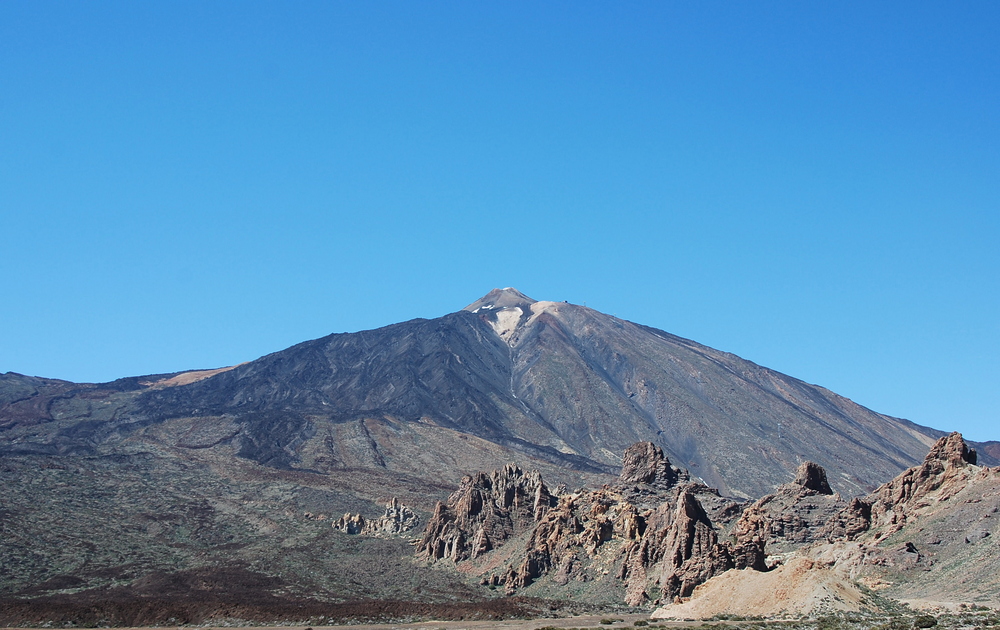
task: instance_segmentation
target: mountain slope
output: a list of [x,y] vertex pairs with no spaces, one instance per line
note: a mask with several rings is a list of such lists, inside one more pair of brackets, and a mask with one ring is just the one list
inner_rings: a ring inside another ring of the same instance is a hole
[[[416,423],[467,434],[553,463],[596,472],[613,472],[621,452],[634,442],[648,440],[663,448],[669,456],[727,494],[757,496],[790,479],[801,461],[816,461],[830,471],[833,485],[848,495],[867,491],[919,460],[940,433],[870,411],[828,391],[668,333],[628,322],[574,304],[534,301],[512,289],[495,290],[463,311],[432,320],[415,320],[373,331],[331,336],[298,345],[190,385],[148,391],[136,400],[135,415],[150,418],[232,416],[244,427],[238,437],[240,455],[277,466],[303,465],[297,458],[317,436],[343,436],[347,424],[370,445],[365,465],[386,466],[386,450],[375,433],[391,433],[386,424],[405,426]],[[312,466],[337,466],[336,448]]]
[[605,462],[635,441],[650,440],[663,448],[671,458],[723,491],[753,497],[791,479],[798,464],[806,460],[816,461],[832,472],[834,486],[848,494],[874,486],[916,462],[940,433],[871,411],[833,393],[682,338],[571,304],[522,300],[515,305],[507,295],[505,305],[495,304],[490,295],[469,307],[509,342],[514,363],[514,388],[520,399],[581,453]]
[[[0,450],[8,452],[97,453],[106,445],[166,423],[181,431],[174,444],[190,448],[221,448],[272,467],[307,469],[323,473],[345,468],[367,467],[421,473],[433,479],[452,478],[466,465],[481,469],[504,457],[529,459],[532,464],[597,474],[614,474],[620,453],[635,441],[652,441],[672,459],[728,495],[755,497],[792,478],[801,461],[816,461],[829,471],[833,487],[848,495],[864,493],[920,460],[940,432],[874,412],[823,389],[685,339],[573,304],[535,301],[512,289],[497,289],[458,312],[430,320],[414,320],[360,333],[336,334],[303,343],[229,369],[125,379],[97,387],[7,375],[0,424],[9,428],[0,439]],[[488,461],[455,456],[459,443],[493,454]]]

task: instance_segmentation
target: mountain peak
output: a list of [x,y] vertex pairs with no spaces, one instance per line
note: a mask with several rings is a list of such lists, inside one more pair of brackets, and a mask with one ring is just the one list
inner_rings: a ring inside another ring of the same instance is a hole
[[537,302],[537,301],[525,295],[516,289],[511,287],[504,288],[495,288],[478,300],[470,304],[463,309],[465,311],[475,312],[481,309],[497,309],[517,307],[527,307]]

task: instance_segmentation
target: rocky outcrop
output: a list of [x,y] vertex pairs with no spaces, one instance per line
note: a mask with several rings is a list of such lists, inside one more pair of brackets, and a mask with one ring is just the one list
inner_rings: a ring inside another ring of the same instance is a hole
[[797,469],[794,483],[808,490],[811,490],[819,494],[832,495],[833,491],[828,482],[826,472],[821,466],[813,462],[804,462]]
[[668,601],[678,596],[689,596],[695,586],[735,566],[731,546],[719,543],[717,532],[694,494],[682,489],[678,493],[675,501],[664,503],[650,516],[646,533],[641,540],[626,547],[620,577],[626,581],[626,602],[632,605],[639,605],[649,600],[649,587],[656,588]]
[[464,477],[459,488],[449,498],[447,503],[438,502],[417,549],[418,554],[432,559],[449,558],[454,561],[474,558],[502,544],[515,535],[533,528],[554,504],[555,500],[537,472],[526,473],[514,464],[508,464],[503,469]]
[[627,448],[622,457],[622,469],[619,476],[619,484],[624,487],[635,486],[645,489],[657,488],[668,490],[679,483],[685,483],[690,481],[690,474],[672,465],[665,456],[661,448],[650,442],[639,442]]
[[925,459],[925,464],[929,461],[936,460],[952,467],[964,467],[968,465],[977,465],[977,451],[968,447],[962,435],[958,432],[953,432],[947,436],[940,438],[932,447]]
[[572,579],[587,581],[589,577],[584,570],[590,558],[594,557],[602,546],[613,541],[638,541],[646,529],[645,520],[619,492],[610,488],[603,488],[599,490],[561,496],[557,505],[547,512],[531,531],[523,558],[509,566],[507,570],[484,578],[484,583],[505,586],[509,591],[530,585],[534,580],[548,573],[555,573],[554,581],[558,584],[566,584]]
[[[800,465],[793,480],[747,506],[725,498],[672,465],[659,448],[650,443],[638,443],[625,450],[619,482],[598,488],[553,496],[537,473],[525,473],[515,466],[467,477],[448,502],[439,504],[418,549],[428,559],[447,558],[460,563],[462,572],[480,575],[482,584],[503,588],[509,593],[540,586],[543,593],[554,587],[595,580],[620,594],[628,605],[679,602],[691,597],[696,587],[734,568],[764,573],[806,556],[818,558],[816,566],[846,571],[844,577],[873,565],[902,567],[901,561],[877,546],[879,541],[935,502],[945,503],[985,473],[974,464],[975,455],[956,434],[937,441],[922,465],[906,471],[868,497],[846,501],[832,490],[823,467],[809,461]],[[984,524],[976,524],[965,545],[972,545],[993,535]],[[910,542],[896,555],[922,557]],[[823,582],[826,569],[813,576]]]
[[332,523],[332,527],[337,530],[353,535],[361,534],[364,530],[367,524],[367,520],[360,514],[345,513],[343,517]]
[[[638,512],[645,530],[637,539],[621,542],[622,562],[618,576],[624,583],[626,603],[640,605],[648,600],[667,605],[656,614],[665,617],[704,617],[716,614],[806,613],[835,610],[879,610],[886,600],[871,599],[861,584],[870,589],[893,589],[891,597],[926,597],[945,588],[954,597],[973,591],[981,597],[993,597],[998,583],[994,537],[1000,535],[995,516],[1000,510],[1000,470],[976,466],[976,454],[956,433],[937,440],[921,465],[906,471],[865,498],[844,499],[832,491],[823,468],[807,461],[798,468],[794,480],[746,507],[726,534],[704,505],[711,505],[712,495],[689,482],[675,485],[670,493],[649,491],[664,500],[652,512]],[[629,480],[653,480],[657,464],[645,456],[629,466]],[[977,579],[968,580],[963,563],[953,561],[956,556],[967,560]],[[632,453],[655,453],[654,449],[638,446]],[[949,587],[933,576],[946,576]]]
[[889,482],[881,486],[864,500],[870,507],[870,525],[880,539],[902,528],[918,508],[926,507],[930,493],[935,493],[934,501],[941,501],[964,488],[970,478],[978,469],[976,451],[968,447],[960,433],[955,432],[937,440],[920,466],[908,469]]
[[385,506],[385,511],[382,517],[368,522],[363,533],[378,537],[390,537],[405,534],[417,528],[420,523],[420,517],[409,507],[400,503],[396,498],[392,498]]
[[[871,530],[875,541],[883,539],[903,528],[915,513],[929,505],[933,494],[933,501],[944,501],[967,486],[969,479],[980,469],[976,466],[977,452],[968,447],[960,433],[955,432],[936,440],[921,465],[908,469],[864,498],[855,498],[840,507],[839,511],[828,518],[825,525],[816,531],[830,542],[841,540],[851,541]],[[801,468],[796,483],[803,477]],[[772,498],[765,496],[758,504]]]
[[909,470],[868,497],[846,501],[832,490],[823,467],[809,461],[800,465],[793,480],[746,507],[725,498],[670,464],[661,449],[650,443],[637,443],[625,451],[619,482],[600,488],[552,497],[537,474],[526,474],[513,465],[492,473],[467,477],[448,503],[439,505],[421,543],[424,556],[464,562],[461,571],[480,574],[482,583],[515,592],[547,579],[544,588],[605,579],[609,588],[619,589],[625,602],[632,605],[685,601],[697,586],[734,568],[764,573],[813,550],[828,548],[859,549],[846,560],[829,561],[850,571],[874,563],[902,565],[872,546],[929,501],[944,501],[976,475],[975,456],[956,435],[936,442],[922,465]]
[[426,558],[474,561],[518,536],[524,551],[499,561],[483,561],[482,584],[504,587],[509,593],[526,587],[548,575],[557,586],[574,580],[584,582],[611,573],[629,604],[688,595],[696,585],[730,568],[764,568],[763,538],[754,530],[732,540],[720,541],[719,531],[710,514],[732,516],[739,506],[703,484],[692,482],[688,473],[672,466],[661,450],[649,442],[636,444],[625,451],[619,483],[551,498],[537,474],[526,474],[513,466],[463,479],[461,488],[445,503],[438,505],[417,551]]
[[348,513],[332,523],[333,528],[353,535],[363,535],[381,538],[387,538],[405,534],[420,526],[420,516],[407,506],[400,503],[397,498],[392,498],[385,506],[384,515],[376,519],[365,519],[362,515]]
[[848,505],[826,523],[821,534],[829,541],[832,542],[840,540],[852,541],[871,527],[871,504],[859,498],[852,498]]
[[[839,495],[834,494],[828,482],[825,470],[814,462],[805,462],[798,467],[794,481],[778,487],[774,493],[765,496],[748,506],[741,515],[732,532],[738,548],[748,550],[746,563],[758,559],[765,545],[770,545],[772,551],[781,553],[790,551],[812,543],[824,541],[835,532],[857,529],[854,514],[846,511],[848,505]],[[837,528],[831,528],[831,524],[839,518],[845,519]],[[758,569],[764,569],[762,564],[748,565]]]
[[759,571],[767,571],[766,560],[766,546],[771,537],[771,520],[766,512],[752,506],[745,510],[731,531],[734,568],[744,569],[749,568]]

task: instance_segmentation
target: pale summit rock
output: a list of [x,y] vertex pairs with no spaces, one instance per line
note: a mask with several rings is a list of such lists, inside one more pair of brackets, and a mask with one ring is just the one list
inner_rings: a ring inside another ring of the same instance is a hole
[[516,289],[511,287],[501,289],[495,288],[478,300],[466,306],[463,310],[470,312],[476,312],[480,310],[487,310],[509,308],[521,308],[526,311],[530,310],[530,306],[538,301],[525,295]]

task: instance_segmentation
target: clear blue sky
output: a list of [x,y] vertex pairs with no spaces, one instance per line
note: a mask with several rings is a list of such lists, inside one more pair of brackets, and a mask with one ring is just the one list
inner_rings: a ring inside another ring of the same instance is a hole
[[832,389],[878,411],[981,439],[1000,439],[1000,7],[998,2],[564,2],[20,2],[4,0],[0,13],[0,370],[81,381],[235,364],[313,337],[454,312],[494,287],[514,286],[536,299],[568,300],[681,335]]

